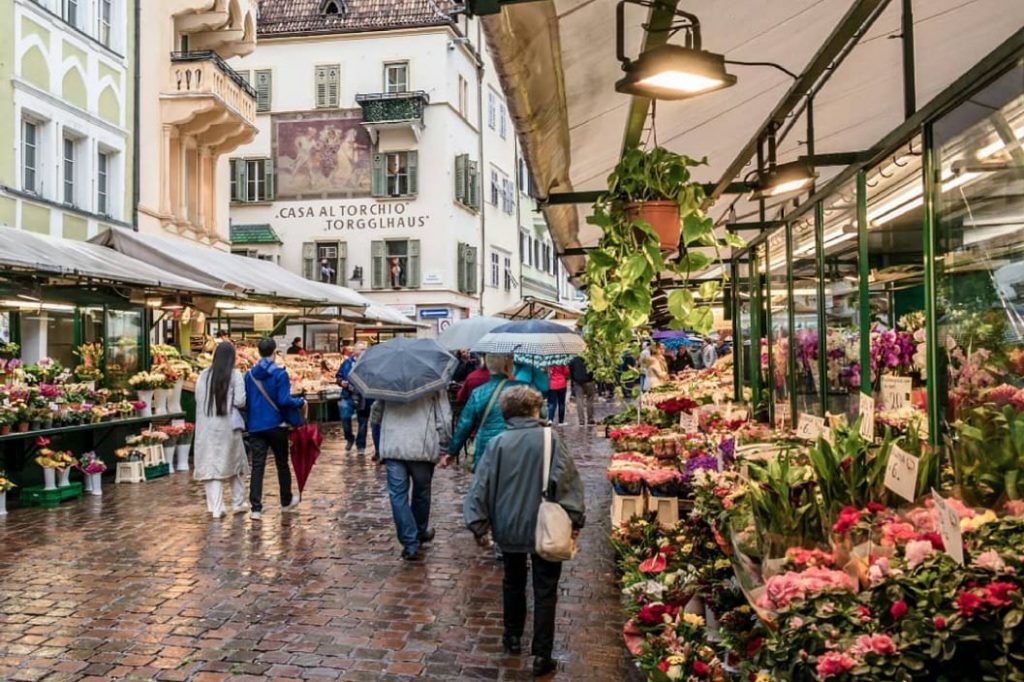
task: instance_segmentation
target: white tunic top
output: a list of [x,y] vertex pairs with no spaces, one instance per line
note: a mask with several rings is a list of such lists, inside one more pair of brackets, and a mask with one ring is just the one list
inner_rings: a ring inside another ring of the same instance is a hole
[[[249,468],[241,433],[232,429],[230,415],[217,416],[215,405],[211,405],[207,412],[210,370],[206,369],[200,375],[196,385],[196,423],[194,449],[195,463],[194,479],[199,480],[227,479],[239,474],[248,474]],[[236,369],[232,374],[228,398],[229,405],[239,408],[244,408],[246,403],[245,387],[242,375]]]

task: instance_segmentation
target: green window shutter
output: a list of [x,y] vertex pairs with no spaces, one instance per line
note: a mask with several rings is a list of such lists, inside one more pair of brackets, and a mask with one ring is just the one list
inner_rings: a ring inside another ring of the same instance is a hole
[[255,88],[257,93],[256,102],[256,108],[257,112],[270,112],[272,105],[272,70],[257,70],[255,73]]
[[418,194],[418,152],[414,151],[411,151],[407,153],[408,190],[408,194],[413,195]]
[[303,277],[315,281],[316,245],[314,242],[304,242],[302,246],[303,272]]
[[372,156],[371,194],[373,197],[382,197],[386,195],[386,155],[377,153]]
[[340,67],[337,65],[315,66],[315,107],[320,108],[332,108],[337,107],[339,103]]
[[327,68],[322,66],[315,66],[315,108],[322,108],[327,106]]
[[271,157],[264,160],[264,179],[265,195],[264,200],[269,201],[273,200],[275,196],[275,188],[274,161]]
[[459,292],[465,293],[467,292],[466,283],[466,255],[467,245],[461,242],[457,243],[457,288]]
[[462,154],[455,157],[455,198],[457,202],[468,205],[467,176],[468,155]]
[[467,283],[466,291],[470,294],[477,294],[477,289],[478,276],[477,269],[477,260],[478,247],[472,246],[467,248],[466,259]]
[[480,192],[479,167],[477,161],[469,161],[467,171],[468,176],[467,180],[468,198],[468,205],[475,210],[479,210],[480,206]]
[[371,287],[375,289],[382,289],[385,285],[385,242],[381,240],[376,240],[371,242]]
[[347,242],[340,242],[338,245],[338,262],[337,283],[341,286],[347,286]]
[[420,240],[408,240],[408,269],[407,286],[410,288],[419,288],[421,279],[420,260]]
[[328,106],[333,107],[340,107],[340,66],[335,65],[330,68],[328,74],[327,94]]
[[241,159],[230,159],[230,172],[232,180],[230,201],[243,201],[245,194],[245,162]]

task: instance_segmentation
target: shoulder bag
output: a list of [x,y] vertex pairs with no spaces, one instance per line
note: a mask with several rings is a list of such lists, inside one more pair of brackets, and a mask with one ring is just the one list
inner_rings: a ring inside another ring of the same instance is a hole
[[281,409],[274,401],[266,390],[262,382],[254,377],[252,377],[254,383],[261,395],[282,419],[282,424],[292,427],[302,426],[303,421],[302,416],[298,410],[292,409],[287,410],[287,414],[283,414]]
[[[477,431],[482,428],[486,422],[488,417],[500,396],[501,392],[508,380],[503,378],[492,393],[482,415]],[[474,457],[466,457],[466,469],[472,473],[475,468],[474,460],[478,458],[474,452]],[[483,453],[479,453],[481,457]]]
[[571,519],[562,506],[547,499],[552,458],[552,427],[543,427],[544,449],[541,500],[538,512],[535,534],[535,553],[544,559],[553,562],[564,562],[574,558],[576,550]]

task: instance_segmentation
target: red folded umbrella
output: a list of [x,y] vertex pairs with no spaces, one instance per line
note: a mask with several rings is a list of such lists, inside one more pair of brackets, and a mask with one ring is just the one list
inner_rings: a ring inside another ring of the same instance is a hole
[[290,437],[290,455],[300,494],[303,490],[310,472],[320,453],[323,439],[318,425],[314,423],[307,423],[292,430]]

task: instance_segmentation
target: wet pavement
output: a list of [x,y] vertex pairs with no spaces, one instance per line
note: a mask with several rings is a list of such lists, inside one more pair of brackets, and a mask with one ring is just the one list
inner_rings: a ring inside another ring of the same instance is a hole
[[[268,465],[264,519],[253,523],[246,514],[212,521],[206,512],[201,486],[182,473],[144,484],[116,486],[106,479],[103,498],[87,497],[53,510],[15,509],[0,524],[0,680],[192,680],[202,682],[279,679],[394,680],[530,680],[530,656],[505,656],[501,649],[501,567],[489,552],[478,549],[461,522],[461,501],[469,481],[468,473],[439,470],[434,483],[433,524],[438,534],[422,565],[401,562],[385,492],[383,467],[345,452],[331,439],[312,474],[298,515],[279,514],[273,465]],[[588,524],[582,534],[579,558],[567,565],[561,581],[555,655],[560,664],[556,679],[600,682],[628,679],[629,665],[621,638],[622,619],[608,542],[610,489],[603,476],[610,448],[588,428],[564,427],[587,488]]]

